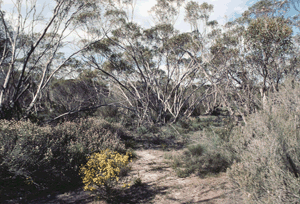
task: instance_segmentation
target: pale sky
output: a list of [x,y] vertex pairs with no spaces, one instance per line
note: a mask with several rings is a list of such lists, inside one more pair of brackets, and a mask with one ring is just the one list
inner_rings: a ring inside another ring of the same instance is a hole
[[[241,14],[251,6],[259,0],[205,0],[207,1],[199,0],[193,0],[201,4],[205,2],[214,6],[213,11],[210,16],[209,21],[216,20],[220,25],[224,25],[228,21],[232,21],[236,18],[241,16]],[[148,28],[154,25],[154,23],[148,12],[156,3],[156,0],[136,0],[136,6],[134,16],[134,22],[136,22],[144,28]],[[52,13],[50,11],[54,8],[55,4],[55,0],[36,0],[37,3],[37,12],[42,12],[42,15],[47,18],[51,17]],[[184,22],[184,4],[180,10],[180,14],[175,24],[175,28],[182,32],[187,32],[191,31],[190,25],[186,22]],[[18,0],[2,0],[1,9],[7,12],[11,13],[13,8]],[[78,38],[76,34],[72,32],[72,34],[68,36],[67,40],[73,42]],[[35,0],[23,0],[22,13],[24,16],[26,8],[26,2],[34,2]],[[35,30],[38,31],[42,30],[46,24],[41,23],[36,25]],[[14,14],[14,19],[18,18],[16,12]],[[290,15],[297,14],[296,11]],[[187,3],[190,0],[186,0]],[[225,16],[227,16],[227,20],[226,20]],[[42,9],[44,4],[43,12]],[[63,49],[68,49],[67,47]],[[15,23],[16,21],[12,22]],[[294,33],[295,35],[295,28]],[[200,30],[201,33],[201,27]]]
[[[224,17],[227,16],[228,20],[232,20],[237,17],[241,15],[247,8],[259,0],[209,0],[205,1],[201,0],[193,0],[201,4],[205,2],[214,5],[214,10],[211,15],[209,20],[217,20],[219,24],[223,25],[226,21]],[[157,0],[136,0],[137,4],[135,10],[135,16],[134,20],[144,27],[150,27],[153,23],[148,13],[152,6],[154,6]],[[180,10],[180,15],[175,25],[176,28],[183,32],[190,30],[190,25],[184,21],[184,6]],[[54,6],[54,0],[37,0],[37,10],[41,10],[42,6],[45,4],[46,6],[43,13],[46,17],[50,17],[51,13],[48,9]],[[6,11],[11,12],[13,7],[17,0],[2,0],[1,9]],[[25,6],[25,0],[23,2]]]
[[[236,17],[240,17],[243,12],[250,6],[259,0],[256,0],[219,0],[209,0],[205,1],[201,0],[193,0],[201,4],[205,2],[214,6],[213,12],[212,12],[209,20],[217,20],[220,25],[222,25],[226,23],[225,14],[228,18],[228,21],[234,20]],[[152,8],[150,7],[155,6],[156,0],[137,0],[136,10],[135,15],[135,20],[141,25],[147,27],[153,23],[149,18],[148,11]],[[190,25],[186,22],[184,22],[184,5],[180,11],[180,15],[174,27],[183,32],[190,31]]]
[[[216,20],[220,25],[224,25],[228,21],[231,21],[238,17],[240,17],[243,12],[249,7],[259,1],[257,0],[205,0],[207,1],[201,0],[192,0],[201,4],[205,2],[214,6],[213,12],[211,14],[209,20]],[[147,28],[154,24],[148,12],[151,8],[154,4],[155,6],[156,0],[136,0],[136,5],[134,17],[134,21],[140,24],[142,27]],[[45,6],[43,14],[46,18],[51,16],[50,8],[53,8],[56,2],[52,0],[36,0],[37,5],[37,11],[41,11],[44,4]],[[184,22],[184,4],[180,10],[180,14],[175,24],[175,28],[181,31],[181,32],[185,32],[190,31],[190,25],[186,22]],[[2,0],[1,9],[5,11],[12,12],[13,5],[19,0]],[[26,5],[25,1],[30,2],[36,1],[34,0],[23,0],[23,5]],[[23,10],[25,11],[25,6],[23,6]],[[186,4],[189,0],[185,0]],[[227,20],[226,20],[225,16],[227,16]]]

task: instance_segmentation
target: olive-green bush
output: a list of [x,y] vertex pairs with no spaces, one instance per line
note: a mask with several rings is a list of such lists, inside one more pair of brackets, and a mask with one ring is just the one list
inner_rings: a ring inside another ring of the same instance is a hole
[[212,174],[217,174],[221,172],[225,172],[228,167],[234,162],[235,156],[230,149],[224,136],[223,137],[224,131],[218,131],[223,134],[218,134],[214,131],[210,130],[202,131],[197,140],[192,142],[193,144],[189,145],[182,155],[173,158],[173,168],[175,168],[176,172],[179,177],[186,177],[193,173],[195,173],[201,177]]
[[300,140],[300,88],[299,84],[293,83],[285,83],[280,89],[278,93],[269,94],[268,100],[264,105],[264,109],[254,114],[250,115],[247,119],[247,124],[236,128],[230,138],[231,145],[236,155],[239,155],[239,160],[228,170],[228,174],[237,187],[243,191],[245,199],[247,199],[247,203],[299,203],[300,199]]
[[119,125],[111,124],[101,120],[91,118],[89,119],[83,119],[77,122],[65,122],[54,127],[46,125],[42,127],[27,121],[12,121],[0,120],[0,127],[0,192],[1,197],[18,196],[16,192],[23,193],[49,189],[54,188],[64,188],[68,185],[74,186],[81,184],[81,179],[78,174],[80,165],[86,163],[86,157],[91,154],[108,148],[112,150],[125,153],[125,146],[121,140],[126,134]]

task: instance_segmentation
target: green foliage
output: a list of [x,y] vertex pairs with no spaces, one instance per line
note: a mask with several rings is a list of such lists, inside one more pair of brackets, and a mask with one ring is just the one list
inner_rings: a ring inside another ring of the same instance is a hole
[[182,162],[179,157],[173,157],[172,167],[175,169],[182,166]]
[[[188,177],[191,173],[195,173],[202,177],[210,174],[215,174],[226,171],[226,170],[232,163],[235,157],[236,156],[232,153],[227,141],[223,139],[222,134],[218,134],[211,129],[209,130],[205,130],[201,135],[196,138],[198,144],[189,145],[182,155],[173,157],[173,161],[172,166],[176,172],[179,177]],[[193,143],[195,143],[194,138]]]
[[175,170],[177,171],[175,171],[178,177],[181,178],[185,178],[189,176],[193,173],[194,173],[196,169],[195,166],[190,166],[188,167],[183,169],[179,168]]
[[[105,103],[103,97],[108,95],[108,90],[103,80],[101,80],[101,76],[98,72],[94,71],[89,71],[85,70],[80,73],[79,78],[73,79],[62,79],[52,80],[54,81],[50,88],[48,92],[50,98],[46,101],[43,101],[44,105],[44,109],[40,111],[38,116],[40,116],[42,112],[48,119],[55,116],[69,112],[73,112],[75,113],[63,118],[68,119],[73,119],[79,117],[84,117],[93,115],[98,110],[91,107],[93,107]],[[102,107],[98,109],[102,112],[104,116],[115,116],[116,110],[112,107]],[[78,110],[85,110],[81,112],[75,112]]]
[[202,146],[199,144],[197,145],[192,145],[188,147],[188,151],[185,152],[188,153],[189,153],[193,156],[200,156],[202,155],[204,150]]
[[124,128],[131,130],[136,130],[137,126],[136,116],[133,114],[129,113],[127,114],[122,116],[121,119],[120,123],[121,123]]
[[279,18],[269,18],[263,17],[265,18],[259,18],[255,20],[251,21],[249,26],[245,35],[247,42],[251,42],[251,47],[252,49],[267,53],[271,53],[272,51],[271,47],[276,46],[277,49],[274,54],[282,53],[288,51],[291,47],[291,42],[292,28],[289,26],[287,21],[283,17]]
[[151,8],[150,13],[151,11],[157,24],[174,24],[176,19],[178,16],[181,4],[183,3],[183,0],[175,0],[168,1],[164,0],[160,0]]
[[136,148],[137,143],[136,142],[134,139],[128,139],[124,141],[125,147],[126,149],[131,148]]
[[122,117],[117,113],[119,113],[119,109],[117,107],[111,106],[105,106],[100,108],[99,108],[97,112],[97,115],[100,115],[101,117],[106,119],[107,121],[112,122],[117,122],[119,117]]
[[224,125],[228,128],[227,125],[228,124],[232,122],[230,118],[226,116],[221,117],[221,116],[201,116],[197,117],[184,120],[179,120],[175,125],[176,129],[179,133],[184,134],[191,132],[207,129],[214,127],[220,127],[221,130]]
[[213,5],[209,5],[209,4],[205,2],[200,5],[196,2],[195,1],[191,1],[187,3],[185,8],[186,14],[184,20],[189,22],[194,29],[194,30],[198,30],[199,28],[199,22],[198,22],[200,19],[205,20],[207,21],[209,17],[209,13],[212,12],[213,8]]
[[88,161],[84,166],[83,164],[80,170],[80,174],[84,177],[82,177],[85,191],[93,191],[97,189],[95,188],[103,186],[108,187],[112,187],[115,183],[119,181],[119,176],[122,168],[126,167],[129,162],[129,156],[127,152],[126,155],[122,155],[116,152],[107,149],[99,153],[95,153],[88,157]]
[[147,134],[150,133],[154,133],[154,134],[159,132],[159,128],[154,124],[149,124],[151,125],[143,125],[137,128],[137,130],[136,130],[139,135]]
[[[127,134],[117,125],[110,124],[102,120],[90,119],[83,119],[78,122],[65,122],[54,127],[46,126],[41,127],[28,121],[11,121],[1,120],[0,125],[0,181],[3,185],[0,186],[0,190],[3,196],[8,196],[14,192],[18,192],[22,193],[20,189],[24,191],[38,192],[40,190],[66,188],[66,186],[74,186],[82,184],[78,173],[80,165],[86,163],[86,155],[108,148],[121,152],[125,152],[125,146],[121,140]],[[26,178],[30,178],[30,185],[27,185],[28,181]]]
[[143,135],[141,134],[145,134],[149,131],[148,130],[145,126],[141,126],[137,128],[137,133]]
[[191,129],[194,131],[202,130],[203,128],[203,123],[202,125],[201,120],[198,119],[200,118],[196,118],[192,120],[191,121]]

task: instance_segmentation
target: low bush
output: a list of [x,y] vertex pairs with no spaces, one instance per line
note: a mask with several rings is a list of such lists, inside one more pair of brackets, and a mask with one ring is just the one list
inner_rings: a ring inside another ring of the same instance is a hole
[[119,180],[121,169],[126,168],[129,162],[130,153],[127,152],[126,155],[122,155],[116,152],[107,149],[99,153],[95,153],[91,155],[88,159],[89,159],[87,163],[81,167],[80,172],[82,176],[85,191],[94,191],[98,188],[100,188],[104,186],[106,190],[112,188]]
[[175,167],[178,177],[186,177],[193,173],[195,173],[202,177],[211,174],[215,174],[226,171],[227,168],[232,164],[235,157],[232,153],[227,145],[227,142],[223,140],[221,136],[210,131],[207,131],[202,134],[198,140],[196,146],[195,144],[191,145],[186,149],[181,157],[174,158],[174,162],[173,167]]
[[186,151],[186,154],[189,154],[195,156],[201,156],[203,154],[204,150],[204,148],[199,144],[197,145],[192,145],[188,147],[188,151]]
[[12,121],[0,120],[0,189],[1,200],[12,196],[19,197],[23,194],[41,190],[65,188],[69,186],[81,185],[81,180],[78,174],[80,165],[86,163],[86,156],[91,154],[108,148],[116,151],[126,153],[125,146],[121,140],[126,134],[120,126],[108,123],[102,120],[97,120],[92,119],[83,119],[78,122],[65,122],[54,127],[48,126],[41,127],[28,121]]
[[136,129],[138,130],[136,130],[139,135],[142,135],[147,133],[148,131],[148,130],[145,126],[141,126]]
[[245,126],[236,127],[230,139],[233,149],[239,157],[240,162],[238,162],[228,169],[228,174],[237,187],[242,190],[248,203],[299,203],[300,197],[299,185],[300,181],[300,132],[299,128],[300,120],[300,84],[290,84],[286,83],[281,89],[282,90],[269,96],[268,100],[264,105],[264,109],[254,114],[250,115]]

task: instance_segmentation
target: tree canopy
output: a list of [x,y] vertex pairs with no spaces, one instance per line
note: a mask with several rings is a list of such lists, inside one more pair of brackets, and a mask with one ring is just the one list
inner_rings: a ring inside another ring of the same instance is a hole
[[[0,52],[1,56],[0,65],[0,118],[27,118],[40,117],[41,113],[46,114],[48,119],[61,117],[82,111],[93,110],[105,106],[115,106],[124,114],[132,114],[137,117],[140,124],[145,122],[158,123],[175,122],[181,118],[186,118],[192,115],[210,113],[218,107],[225,107],[233,118],[239,115],[243,117],[263,107],[264,96],[280,89],[280,85],[290,74],[297,80],[298,68],[298,53],[297,34],[293,33],[293,28],[299,27],[298,15],[293,17],[286,15],[290,9],[299,10],[297,1],[260,0],[243,13],[241,17],[220,26],[216,20],[209,20],[214,6],[205,2],[201,4],[195,1],[173,0],[158,0],[154,6],[149,9],[154,25],[149,28],[145,28],[134,21],[136,1],[120,0],[83,0],[71,1],[61,0],[53,1],[52,15],[47,18],[37,11],[37,2],[20,1],[15,4],[13,12],[1,10],[0,15]],[[173,27],[179,15],[180,8],[184,8],[184,19],[191,27],[191,32],[181,32]],[[75,36],[71,42],[67,40],[71,35]],[[13,23],[14,16],[19,16]],[[76,48],[71,51],[68,46]],[[23,6],[27,7],[25,14]],[[36,24],[42,29],[36,29]]]

